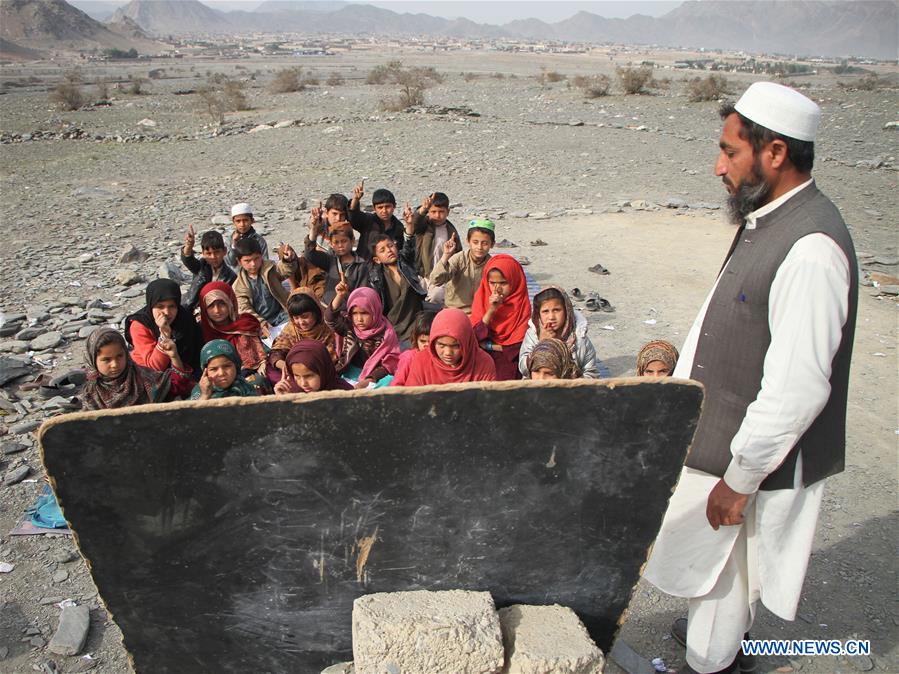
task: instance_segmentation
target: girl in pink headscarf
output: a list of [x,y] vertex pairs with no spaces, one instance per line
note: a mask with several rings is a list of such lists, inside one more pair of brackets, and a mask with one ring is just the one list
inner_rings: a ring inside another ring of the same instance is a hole
[[356,388],[366,388],[387,375],[395,374],[400,352],[399,342],[393,327],[384,315],[381,300],[373,289],[365,287],[355,289],[349,296],[345,311],[338,311],[348,292],[348,285],[343,281],[335,287],[335,296],[330,306],[325,309],[325,322],[342,338],[336,366],[338,373],[343,373],[353,366],[362,368]]

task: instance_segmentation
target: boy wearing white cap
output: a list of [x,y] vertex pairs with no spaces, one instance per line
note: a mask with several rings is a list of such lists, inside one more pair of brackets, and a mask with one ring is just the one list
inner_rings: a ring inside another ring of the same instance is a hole
[[225,261],[233,270],[238,271],[240,267],[238,260],[233,250],[234,243],[245,238],[252,238],[258,240],[262,254],[264,260],[269,259],[267,244],[265,240],[253,227],[255,221],[253,215],[252,209],[249,203],[242,202],[231,206],[231,216],[234,229],[230,239]]
[[843,471],[848,378],[856,315],[858,270],[851,238],[837,209],[816,187],[811,175],[820,109],[796,90],[762,81],[751,86],[735,105],[722,105],[723,128],[715,171],[727,189],[730,217],[739,227],[718,279],[686,339],[674,376],[699,380],[705,387],[704,409],[687,460],[643,575],[668,594],[689,598],[689,618],[676,620],[671,633],[687,647],[685,672],[746,672],[755,670],[755,658],[742,654],[741,641],[752,624],[758,600],[782,619],[794,619],[811,548],[825,478]]

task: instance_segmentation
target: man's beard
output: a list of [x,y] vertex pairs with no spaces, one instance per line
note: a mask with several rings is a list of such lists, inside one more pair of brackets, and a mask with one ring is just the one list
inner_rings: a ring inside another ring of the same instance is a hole
[[766,203],[771,192],[771,187],[762,174],[760,168],[760,163],[756,160],[752,167],[751,173],[728,198],[727,203],[728,216],[731,224],[742,225],[747,215]]

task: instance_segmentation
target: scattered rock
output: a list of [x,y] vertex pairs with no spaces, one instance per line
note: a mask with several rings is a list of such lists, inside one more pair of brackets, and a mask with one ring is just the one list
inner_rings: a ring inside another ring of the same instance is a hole
[[893,122],[889,122],[885,123],[883,129],[886,130],[890,130],[899,129],[899,121],[891,121]]
[[874,661],[867,655],[860,654],[858,655],[853,655],[848,657],[849,662],[857,671],[870,671],[874,669]]
[[159,278],[168,278],[182,285],[190,282],[192,276],[185,271],[179,264],[169,260],[161,264],[157,273]]
[[514,211],[509,214],[510,218],[521,219],[525,219],[529,217],[529,212],[525,211]]
[[0,357],[0,386],[30,373],[32,368],[20,360],[10,357]]
[[61,549],[63,550],[58,550],[53,553],[52,557],[55,562],[64,564],[76,560],[77,556],[74,551],[66,549]]
[[503,673],[528,674],[542,674],[546,672],[561,674],[601,674],[604,666],[603,653],[591,639],[586,629],[577,616],[571,609],[557,605],[539,606],[513,605],[499,610],[499,615],[506,655]]
[[261,124],[256,126],[249,130],[249,133],[255,133],[260,131],[269,130],[275,128],[271,125],[267,124]]
[[518,248],[517,244],[509,240],[504,238],[500,242],[496,243],[495,248]]
[[289,127],[296,125],[296,120],[284,120],[275,124],[273,128],[277,129]]
[[90,625],[90,618],[89,607],[85,605],[79,606],[66,606],[61,613],[58,627],[49,645],[49,650],[55,654],[71,656],[76,655],[84,648]]
[[330,666],[322,670],[321,674],[354,674],[355,670],[353,662],[348,662],[344,663],[338,663]]
[[541,239],[540,240],[539,238],[535,240],[530,242],[530,246],[535,247],[537,247],[548,246],[549,244]]
[[43,422],[39,420],[28,420],[13,425],[9,427],[9,435],[22,435],[30,432],[38,428]]
[[154,128],[158,125],[153,119],[145,118],[136,123],[139,126],[149,128]]
[[14,337],[17,340],[26,341],[30,341],[47,332],[47,328],[36,326],[31,327],[27,327],[17,332]]
[[139,249],[133,245],[129,245],[120,255],[117,261],[118,264],[138,263],[146,261],[150,256],[149,254]]
[[675,197],[670,197],[665,200],[665,204],[664,204],[666,208],[675,209],[687,208],[687,202],[683,199]]
[[11,486],[20,482],[27,477],[30,472],[30,466],[24,465],[13,469],[6,474],[4,478],[4,484],[7,486]]
[[56,331],[50,331],[37,337],[30,342],[30,348],[36,351],[41,351],[53,348],[59,345],[63,340],[62,332]]
[[354,666],[361,672],[453,672],[457,674],[471,674],[497,671],[502,667],[504,656],[499,622],[490,593],[455,590],[437,592],[419,591],[369,594],[355,599],[352,620]]
[[592,215],[594,212],[594,210],[589,208],[577,208],[573,209],[567,209],[563,215],[570,216],[583,216]]
[[130,286],[139,283],[143,281],[143,276],[137,271],[132,269],[128,269],[119,269],[114,271],[114,278],[115,282],[125,286]]
[[78,338],[85,339],[91,335],[95,331],[101,327],[98,325],[90,325],[83,327],[78,330]]
[[5,456],[13,455],[24,451],[28,449],[28,445],[17,441],[9,441],[11,442],[6,442],[0,445],[0,453]]
[[[215,226],[226,227],[232,225],[232,220],[230,216],[224,215],[219,215],[211,218],[211,224]],[[301,207],[305,209],[305,206]]]
[[53,573],[52,578],[53,583],[58,584],[66,581],[69,577],[68,571],[64,569],[60,569]]

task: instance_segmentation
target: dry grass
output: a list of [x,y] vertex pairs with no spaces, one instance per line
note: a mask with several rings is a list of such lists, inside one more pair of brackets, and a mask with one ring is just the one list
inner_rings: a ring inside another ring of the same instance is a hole
[[652,86],[652,69],[648,67],[628,67],[617,69],[617,73],[620,83],[625,94],[630,95],[645,93],[646,89]]
[[722,75],[709,74],[706,78],[697,77],[687,81],[687,90],[688,98],[691,102],[716,101],[721,99],[732,93],[727,78]]

